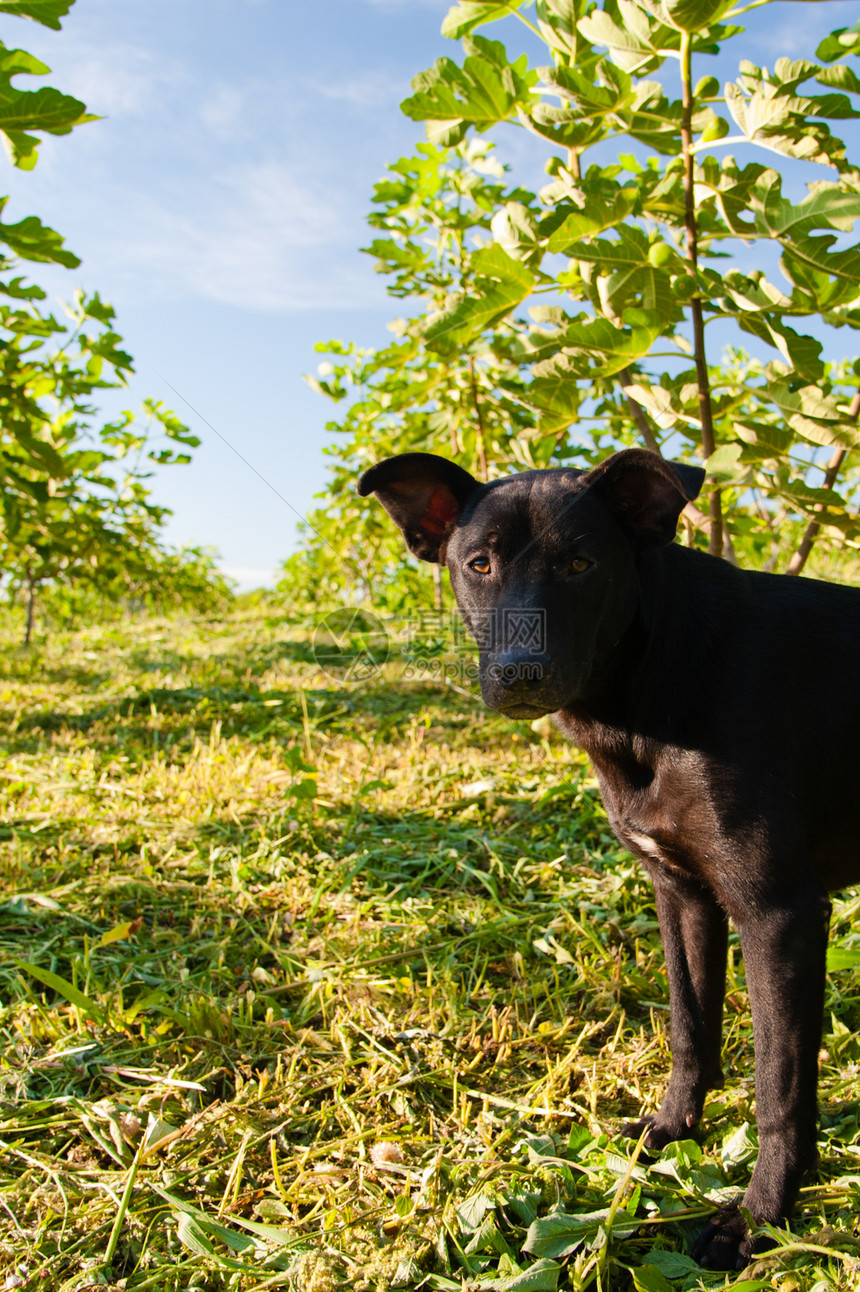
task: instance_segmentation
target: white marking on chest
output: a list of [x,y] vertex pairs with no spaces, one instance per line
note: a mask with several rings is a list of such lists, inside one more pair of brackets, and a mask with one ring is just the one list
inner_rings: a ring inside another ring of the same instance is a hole
[[638,848],[645,853],[656,858],[662,859],[662,854],[656,842],[649,836],[640,832],[626,829],[625,833],[628,839]]

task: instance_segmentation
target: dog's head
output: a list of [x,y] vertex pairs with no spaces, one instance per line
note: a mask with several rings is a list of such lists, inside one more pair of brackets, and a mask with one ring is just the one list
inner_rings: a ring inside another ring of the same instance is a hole
[[359,482],[359,495],[375,494],[403,532],[408,548],[421,559],[447,565],[459,610],[479,646],[481,690],[486,704],[512,717],[533,718],[588,699],[600,665],[631,624],[638,602],[638,568],[640,553],[672,542],[683,505],[697,495],[706,475],[700,468],[670,463],[643,449],[621,451],[588,472],[571,469],[534,470],[482,484],[456,464],[431,454],[407,453],[385,460],[367,471]]

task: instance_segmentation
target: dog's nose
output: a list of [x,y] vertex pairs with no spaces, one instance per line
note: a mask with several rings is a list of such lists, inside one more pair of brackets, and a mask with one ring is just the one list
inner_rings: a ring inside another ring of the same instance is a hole
[[505,652],[498,655],[491,669],[496,681],[507,690],[529,690],[541,685],[547,680],[549,673],[549,657],[542,654],[538,655],[521,652]]

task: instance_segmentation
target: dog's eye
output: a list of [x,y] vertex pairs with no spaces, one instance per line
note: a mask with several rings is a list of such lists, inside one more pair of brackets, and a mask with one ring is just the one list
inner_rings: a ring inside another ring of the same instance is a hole
[[592,563],[588,560],[584,558],[574,558],[570,563],[570,570],[574,573],[581,573],[590,567]]
[[469,568],[479,574],[484,575],[489,573],[491,569],[491,564],[488,558],[484,557],[479,557],[469,563]]

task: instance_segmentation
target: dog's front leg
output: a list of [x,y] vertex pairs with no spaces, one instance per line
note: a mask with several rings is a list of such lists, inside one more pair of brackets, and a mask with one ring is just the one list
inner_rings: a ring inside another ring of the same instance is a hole
[[[830,904],[822,891],[811,888],[798,893],[791,905],[767,906],[764,902],[738,921],[752,1010],[756,1068],[756,1116],[759,1135],[759,1155],[742,1204],[757,1222],[781,1223],[789,1216],[805,1172],[817,1163],[817,1074],[822,1022],[826,952]],[[750,1238],[738,1209],[727,1208],[717,1216],[701,1237],[693,1254],[706,1266],[719,1269],[742,1268],[754,1253],[770,1245]]]
[[658,1149],[671,1141],[687,1137],[701,1117],[707,1090],[723,1084],[720,1056],[728,929],[727,917],[712,895],[695,881],[667,874],[649,865],[654,881],[657,908],[667,967],[670,992],[670,1041],[673,1071],[658,1114],[625,1127],[625,1133],[636,1137],[649,1125],[645,1146]]

